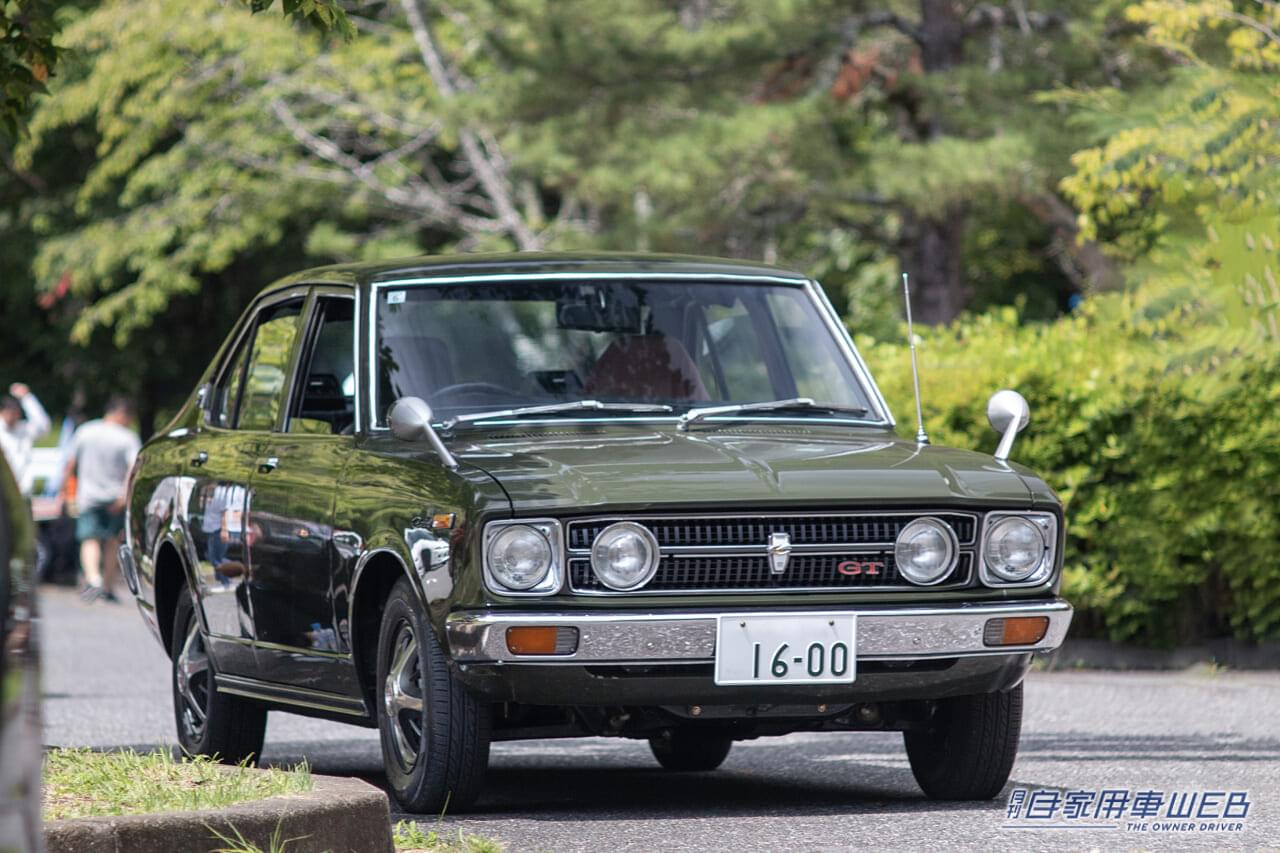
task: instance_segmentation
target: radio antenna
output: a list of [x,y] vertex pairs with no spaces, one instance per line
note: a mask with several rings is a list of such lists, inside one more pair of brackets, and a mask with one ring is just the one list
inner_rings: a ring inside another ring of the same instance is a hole
[[913,326],[908,278],[908,274],[903,271],[902,276],[911,361],[918,430],[916,440],[919,445],[926,445],[930,443],[923,422],[916,348]]

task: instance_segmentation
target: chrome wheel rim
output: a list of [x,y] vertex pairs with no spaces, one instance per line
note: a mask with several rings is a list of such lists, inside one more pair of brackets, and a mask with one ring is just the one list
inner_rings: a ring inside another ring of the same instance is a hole
[[203,736],[207,722],[208,705],[210,696],[209,663],[207,654],[197,621],[193,618],[190,622],[186,638],[174,666],[175,680],[180,703],[179,714],[184,733],[191,742],[198,742]]
[[392,748],[399,764],[406,772],[412,769],[418,760],[422,745],[424,707],[419,647],[416,635],[410,623],[402,623],[396,633],[392,646],[391,662],[384,682],[383,701]]

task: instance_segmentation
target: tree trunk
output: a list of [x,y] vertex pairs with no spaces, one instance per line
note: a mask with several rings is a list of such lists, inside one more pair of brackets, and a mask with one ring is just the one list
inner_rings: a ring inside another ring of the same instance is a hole
[[905,255],[906,271],[910,274],[911,284],[913,319],[924,324],[943,324],[955,319],[965,307],[971,294],[962,281],[962,250],[965,222],[963,210],[953,209],[942,220],[922,219],[908,215],[904,235],[908,242]]
[[[956,205],[947,209],[939,219],[923,218],[910,211],[905,212],[904,236],[908,242],[904,257],[906,268],[912,279],[913,317],[924,324],[943,324],[955,319],[965,307],[971,295],[962,278],[962,257],[966,215],[962,207]],[[954,0],[921,0],[919,36],[922,68],[927,75],[945,73],[963,61],[966,32],[959,3]],[[919,142],[928,142],[943,134],[937,115],[918,115],[913,123],[920,133]]]

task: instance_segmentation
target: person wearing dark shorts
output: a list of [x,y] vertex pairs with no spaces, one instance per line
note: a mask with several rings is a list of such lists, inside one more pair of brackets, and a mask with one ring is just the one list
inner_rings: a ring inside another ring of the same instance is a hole
[[76,497],[78,512],[76,531],[80,546],[81,567],[84,578],[83,596],[87,602],[101,599],[116,601],[114,582],[118,569],[114,555],[125,522],[126,488],[128,476],[140,449],[139,437],[131,428],[134,419],[132,406],[126,399],[112,398],[102,419],[87,422],[78,428],[73,438],[68,469],[68,478],[74,474],[77,482]]

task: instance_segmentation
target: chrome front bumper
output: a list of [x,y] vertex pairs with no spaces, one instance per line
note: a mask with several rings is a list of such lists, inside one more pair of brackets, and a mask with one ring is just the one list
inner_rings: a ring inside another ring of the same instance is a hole
[[[459,663],[617,664],[698,663],[714,661],[718,616],[754,612],[743,607],[713,611],[660,613],[604,612],[521,613],[500,611],[464,611],[449,615],[445,630],[453,659]],[[862,661],[892,661],[1016,654],[1054,650],[1062,643],[1070,624],[1073,608],[1063,600],[1016,603],[974,603],[927,607],[849,607],[857,616],[857,660]],[[537,624],[577,628],[580,637],[575,653],[559,655],[518,655],[507,650],[506,629]],[[1035,645],[993,646],[984,643],[984,629],[990,619],[1042,615],[1050,620],[1045,635]],[[823,607],[823,613],[841,608]]]

